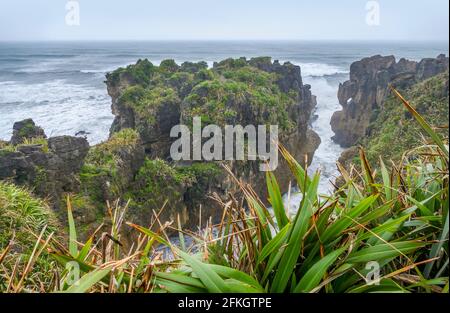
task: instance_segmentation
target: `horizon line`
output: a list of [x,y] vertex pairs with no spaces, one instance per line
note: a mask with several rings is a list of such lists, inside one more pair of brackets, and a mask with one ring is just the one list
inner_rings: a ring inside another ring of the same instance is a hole
[[158,39],[153,39],[26,39],[12,40],[8,39],[4,40],[0,39],[0,43],[41,42],[247,42],[319,42],[393,42],[416,43],[425,43],[429,42],[440,43],[449,43],[449,39],[290,39],[270,38],[266,39],[250,38],[243,38],[229,39],[225,38],[221,39],[213,38],[171,39]]

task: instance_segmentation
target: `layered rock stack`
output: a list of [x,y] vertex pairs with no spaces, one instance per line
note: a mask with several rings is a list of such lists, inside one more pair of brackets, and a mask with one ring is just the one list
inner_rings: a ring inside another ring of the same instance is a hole
[[86,139],[77,137],[65,136],[54,137],[47,139],[43,129],[38,126],[30,119],[14,123],[13,131],[13,135],[9,143],[4,143],[0,150],[0,180],[8,180],[19,185],[25,185],[33,189],[36,194],[44,198],[48,198],[55,208],[59,210],[61,197],[63,193],[77,191],[79,188],[79,181],[77,177],[89,149],[89,145]]
[[[283,64],[265,57],[249,59],[229,59],[215,64],[210,70],[204,62],[196,63],[186,62],[180,66],[171,60],[163,61],[158,68],[146,60],[141,60],[135,65],[115,71],[107,76],[107,87],[112,100],[112,111],[115,116],[110,135],[131,127],[139,132],[148,158],[166,160],[172,166],[187,170],[196,163],[190,162],[171,162],[169,153],[171,144],[177,138],[170,138],[170,131],[173,126],[181,124],[190,125],[193,115],[201,115],[203,120],[219,125],[264,125],[268,123],[280,125],[280,142],[300,161],[307,159],[311,163],[315,151],[320,143],[320,137],[308,127],[312,111],[316,104],[316,97],[311,94],[310,86],[302,83],[301,68],[288,62]],[[173,203],[178,203],[179,208],[168,210],[173,218],[177,212],[187,212],[185,221],[187,225],[194,226],[198,223],[198,214],[201,206],[205,220],[211,216],[216,217],[220,216],[221,210],[209,197],[215,194],[223,197],[237,193],[239,188],[218,164],[218,173],[207,177],[197,176],[194,185],[182,184],[176,193],[181,193],[180,199],[174,199],[172,192],[165,196]],[[268,200],[264,172],[259,171],[259,162],[237,162],[228,162],[237,178],[254,187],[263,200]],[[292,179],[288,166],[280,159],[280,164],[276,171],[282,191],[286,192]],[[264,99],[256,99],[256,94],[268,99],[272,97],[284,103],[264,103]],[[264,93],[257,94],[261,89]]]
[[[229,59],[215,64],[210,69],[205,62],[176,64],[173,60],[165,60],[158,67],[145,60],[140,60],[134,65],[119,69],[107,75],[107,88],[112,100],[112,111],[115,116],[111,129],[110,138],[105,142],[90,148],[85,138],[67,136],[47,138],[43,130],[30,119],[14,124],[13,136],[10,142],[0,142],[0,178],[30,187],[38,196],[48,199],[57,211],[63,209],[64,194],[71,194],[73,212],[76,219],[88,233],[104,221],[106,203],[118,200],[123,204],[129,202],[127,221],[149,226],[154,212],[164,208],[159,217],[162,222],[180,220],[182,227],[196,229],[200,219],[203,223],[211,217],[217,222],[222,216],[222,206],[211,198],[219,197],[225,200],[231,194],[238,197],[239,187],[221,166],[225,161],[212,162],[192,161],[174,162],[170,156],[170,148],[175,138],[169,137],[172,127],[180,124],[191,125],[194,116],[201,116],[204,124],[252,126],[269,125],[279,125],[279,140],[299,161],[306,160],[310,163],[320,142],[320,137],[309,128],[311,113],[316,104],[316,98],[311,93],[309,85],[303,84],[300,67],[287,63],[281,64],[266,57],[250,59]],[[260,171],[260,161],[226,161],[237,178],[253,186],[263,201],[267,201],[265,173]],[[288,166],[279,157],[280,163],[276,172],[282,192],[286,192],[292,179]]]
[[402,59],[397,62],[394,56],[377,56],[365,58],[352,64],[350,70],[350,79],[339,86],[338,96],[339,102],[343,107],[342,111],[335,112],[331,120],[331,125],[335,135],[333,139],[342,146],[349,147],[355,144],[364,136],[371,121],[375,118],[378,111],[382,109],[385,100],[389,92],[389,84],[397,88],[404,89],[447,70],[449,66],[449,59],[444,55],[439,55],[436,59],[428,58],[424,59],[419,62]]

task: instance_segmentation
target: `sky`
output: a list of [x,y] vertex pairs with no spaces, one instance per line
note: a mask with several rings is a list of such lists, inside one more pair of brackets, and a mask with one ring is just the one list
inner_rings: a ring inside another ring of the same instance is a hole
[[[83,40],[272,40],[363,40],[448,41],[449,33],[449,0],[380,0],[376,1],[354,0],[180,0],[0,0],[0,41]],[[79,4],[79,14],[74,6],[73,1]],[[79,16],[79,25],[73,25],[77,20]]]

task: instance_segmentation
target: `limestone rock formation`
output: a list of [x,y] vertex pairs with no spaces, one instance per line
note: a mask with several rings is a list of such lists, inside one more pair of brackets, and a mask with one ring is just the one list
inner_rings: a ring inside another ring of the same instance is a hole
[[[65,192],[76,191],[79,187],[77,176],[81,168],[89,148],[89,144],[84,138],[80,138],[67,136],[53,137],[47,140],[43,138],[43,132],[41,128],[36,126],[32,120],[27,120],[24,122],[16,123],[13,138],[9,144],[3,144],[0,148],[0,180],[9,180],[19,185],[25,185],[33,189],[36,194],[44,198],[48,198],[57,210],[59,207],[59,202],[61,195]],[[41,138],[30,143],[16,143],[21,141],[20,138]],[[28,130],[25,135],[24,129]]]
[[113,202],[119,198],[123,198],[123,195],[130,190],[136,174],[144,163],[145,157],[144,149],[138,133],[131,129],[125,129],[115,134],[108,140],[95,146],[91,147],[86,157],[84,165],[81,170],[80,177],[82,184],[83,194],[88,196],[101,207],[108,201]]
[[377,55],[372,57],[363,59],[352,64],[350,70],[350,79],[339,86],[338,99],[344,110],[334,113],[331,122],[332,129],[335,133],[334,140],[338,143],[345,147],[349,147],[355,144],[364,136],[371,121],[376,118],[376,114],[383,108],[384,101],[389,93],[389,85],[391,84],[397,88],[404,89],[426,79],[448,70],[449,64],[449,59],[444,55],[440,55],[434,59],[430,58],[424,59],[419,62],[402,59],[396,63],[395,56],[383,56]]
[[[115,117],[111,130],[111,136],[124,129],[131,128],[139,132],[148,160],[140,172],[149,172],[157,166],[165,168],[163,177],[152,175],[167,181],[167,185],[174,188],[159,188],[161,183],[158,179],[154,180],[136,179],[137,190],[158,190],[153,199],[147,195],[138,195],[134,205],[139,208],[130,212],[148,212],[149,208],[158,209],[164,204],[164,199],[171,199],[171,204],[165,213],[173,219],[177,214],[181,214],[183,226],[198,226],[199,214],[201,207],[204,222],[211,216],[220,219],[220,210],[210,197],[214,194],[224,197],[238,191],[236,185],[221,167],[219,163],[189,162],[172,162],[169,152],[171,145],[176,138],[169,137],[172,127],[179,124],[190,125],[194,116],[200,116],[205,124],[228,125],[255,125],[278,124],[280,129],[279,141],[299,160],[304,160],[306,155],[310,163],[320,142],[320,137],[309,128],[311,113],[316,104],[316,98],[311,93],[309,85],[302,84],[301,68],[290,63],[281,64],[266,57],[250,59],[229,59],[216,63],[210,70],[204,62],[195,63],[187,62],[179,66],[172,60],[164,60],[158,67],[146,60],[140,60],[134,65],[119,69],[107,75],[107,88],[112,100],[112,111]],[[259,171],[259,161],[246,161],[227,162],[237,177],[257,188],[256,192],[266,201],[265,173]],[[282,191],[287,191],[288,185],[292,178],[287,166],[279,157],[281,163],[276,172]]]
[[[430,140],[417,123],[412,115],[405,109],[396,96],[390,94],[384,102],[383,110],[378,114],[376,118],[369,126],[365,136],[357,143],[364,148],[367,160],[374,166],[379,165],[380,156],[387,165],[391,160],[396,163],[400,161],[403,156],[404,152],[414,148],[423,144],[423,140]],[[407,99],[412,107],[432,126],[448,125],[449,99],[449,72],[447,71],[415,84],[406,90],[401,90],[402,95]],[[352,164],[359,165],[359,160],[355,160],[359,154],[357,147],[352,147],[344,150],[339,159],[340,164],[349,170]],[[448,129],[444,127],[436,127],[434,130],[444,138],[448,136]]]
[[[200,220],[204,224],[211,216],[215,222],[221,218],[223,207],[212,198],[227,199],[230,194],[238,197],[239,187],[221,165],[227,164],[237,178],[253,186],[263,201],[267,201],[265,173],[259,170],[260,161],[217,161],[213,162],[193,161],[174,162],[170,156],[170,148],[175,138],[169,137],[172,127],[179,124],[192,125],[193,116],[201,116],[203,124],[254,126],[271,124],[279,126],[279,140],[299,161],[306,160],[311,163],[315,151],[321,142],[319,136],[309,128],[311,113],[316,104],[316,98],[311,93],[310,86],[303,84],[300,67],[287,63],[272,62],[270,58],[256,58],[249,60],[242,58],[222,61],[209,68],[205,62],[176,64],[173,60],[165,60],[157,67],[146,60],[140,60],[135,64],[107,75],[107,87],[112,99],[112,110],[115,117],[108,140],[90,148],[85,138],[64,136],[47,139],[43,130],[30,119],[14,124],[14,134],[10,143],[0,142],[0,180],[7,179],[19,185],[27,185],[39,196],[48,199],[56,211],[64,212],[63,198],[65,194],[71,194],[71,203],[75,220],[82,225],[85,233],[93,230],[105,220],[107,201],[111,204],[117,200],[122,205],[129,204],[127,220],[149,227],[154,214],[164,207],[159,216],[162,222],[180,220],[182,227],[196,229]],[[280,155],[276,172],[282,192],[287,191],[289,182],[294,180]],[[64,213],[59,216],[64,220]]]

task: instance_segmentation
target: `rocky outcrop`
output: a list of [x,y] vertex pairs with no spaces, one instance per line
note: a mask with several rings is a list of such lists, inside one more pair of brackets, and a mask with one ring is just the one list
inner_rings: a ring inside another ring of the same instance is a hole
[[[15,123],[12,143],[0,143],[0,178],[31,187],[37,195],[49,199],[54,208],[63,212],[63,196],[70,192],[73,215],[86,232],[93,230],[104,221],[106,202],[112,203],[118,199],[122,205],[129,204],[127,220],[146,226],[150,225],[156,211],[163,222],[180,220],[182,227],[196,229],[201,219],[203,225],[211,216],[216,223],[221,217],[223,207],[212,198],[219,197],[225,200],[230,194],[238,198],[239,187],[222,166],[226,162],[238,179],[253,186],[263,201],[267,200],[265,173],[260,171],[260,161],[218,161],[212,162],[172,161],[169,151],[174,139],[169,136],[172,127],[179,124],[192,125],[193,116],[201,116],[203,124],[254,126],[272,124],[279,125],[279,140],[299,161],[306,160],[310,163],[320,142],[320,137],[309,128],[311,113],[316,104],[316,98],[311,93],[310,86],[303,84],[300,67],[287,63],[272,62],[270,58],[256,58],[249,60],[243,58],[235,60],[230,59],[217,63],[210,70],[204,62],[195,63],[189,62],[178,65],[172,60],[163,61],[160,66],[155,66],[146,60],[140,60],[136,64],[107,75],[107,87],[112,99],[112,111],[115,116],[109,140],[90,148],[85,138],[63,136],[46,139],[44,131],[30,120]],[[282,191],[286,191],[293,178],[280,156],[276,173]]]
[[108,201],[112,202],[120,198],[123,201],[125,193],[133,191],[132,185],[136,174],[142,166],[145,160],[145,154],[143,146],[138,133],[131,129],[125,129],[116,133],[107,141],[92,147],[89,151],[85,160],[85,164],[81,170],[80,176],[82,184],[82,190],[83,194],[88,196],[101,207]]
[[16,122],[13,127],[13,134],[10,142],[13,145],[17,145],[22,143],[26,140],[29,140],[35,138],[46,138],[44,130],[40,127],[35,125],[34,121],[31,119],[27,119],[22,121]]
[[[55,208],[59,209],[59,202],[61,195],[65,192],[76,191],[79,187],[79,183],[77,177],[89,148],[88,142],[84,138],[80,138],[67,136],[53,137],[47,140],[43,138],[43,132],[41,128],[35,126],[33,120],[28,120],[15,124],[13,139],[8,145],[4,145],[0,150],[0,180],[9,180],[19,185],[25,185],[33,189],[36,194],[44,198],[48,198]],[[14,144],[21,138],[38,138],[34,136],[38,136],[41,139],[31,143]],[[27,132],[25,136],[21,136],[24,134],[23,129],[32,130],[28,125],[33,125],[34,131]]]
[[[138,212],[143,224],[148,223],[144,216],[150,217],[149,210],[162,207],[169,198],[171,204],[167,205],[164,214],[173,219],[179,213],[184,227],[197,227],[201,210],[203,222],[212,217],[219,220],[221,208],[210,198],[214,194],[223,197],[238,193],[238,187],[220,166],[220,162],[212,163],[214,170],[198,170],[202,163],[184,162],[173,162],[170,157],[170,146],[176,138],[169,137],[172,127],[180,124],[191,125],[193,116],[201,116],[203,121],[221,126],[226,125],[255,125],[278,124],[280,128],[279,141],[299,160],[305,160],[305,154],[310,163],[320,142],[319,136],[309,129],[311,113],[316,104],[316,98],[311,93],[309,85],[302,84],[301,68],[288,62],[283,64],[265,57],[250,59],[229,59],[216,63],[209,70],[205,62],[195,63],[187,62],[178,67],[173,60],[163,61],[160,66],[155,66],[146,60],[139,60],[137,64],[116,71],[107,75],[107,88],[112,100],[112,111],[115,117],[111,130],[111,136],[124,129],[129,128],[135,129],[141,137],[148,160],[147,168],[159,159],[174,170],[164,172],[173,174],[164,178],[174,190],[168,192],[162,188],[152,197],[141,195],[134,197],[143,201],[134,204],[139,208],[129,212]],[[259,171],[259,162],[253,161],[245,162],[237,161],[228,163],[237,178],[256,187],[256,192],[267,201],[265,173]],[[287,165],[283,163],[280,156],[280,164],[276,171],[282,191],[286,191],[292,178]],[[139,187],[135,190],[156,190],[161,181],[147,181],[141,179],[135,180]],[[171,182],[177,177],[178,184]],[[184,180],[187,171],[189,179]]]
[[[422,145],[424,140],[431,140],[416,121],[412,114],[403,107],[396,96],[390,94],[384,102],[383,109],[377,116],[375,120],[370,124],[365,136],[359,140],[358,145],[363,147],[368,161],[374,167],[378,166],[380,158],[389,166],[392,160],[396,165],[405,154],[405,152]],[[415,84],[406,90],[402,90],[402,94],[422,117],[432,126],[439,126],[448,124],[449,100],[449,72],[446,71],[442,73]],[[359,166],[358,154],[359,149],[356,147],[352,147],[345,150],[339,159],[339,163],[349,170],[353,164]],[[448,128],[435,127],[435,131],[445,139],[448,135]],[[413,152],[406,155],[413,155]]]
[[397,88],[404,89],[447,70],[449,66],[449,59],[444,55],[440,55],[434,59],[430,58],[424,59],[419,62],[402,59],[396,63],[395,56],[382,56],[378,55],[369,58],[365,58],[352,64],[350,70],[350,79],[339,86],[338,96],[339,102],[343,107],[342,111],[335,112],[331,120],[331,126],[336,135],[332,138],[338,143],[345,147],[349,147],[355,144],[364,136],[371,121],[375,119],[377,114],[383,107],[384,102],[389,92],[389,84]]

